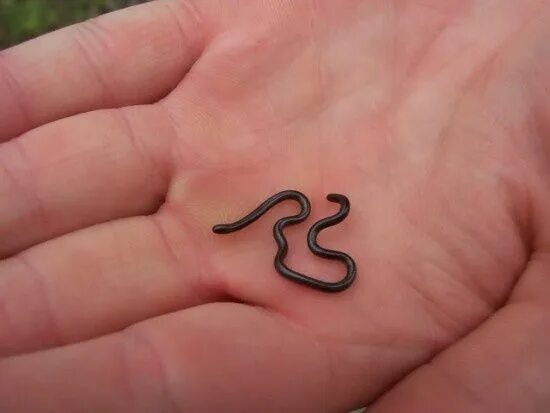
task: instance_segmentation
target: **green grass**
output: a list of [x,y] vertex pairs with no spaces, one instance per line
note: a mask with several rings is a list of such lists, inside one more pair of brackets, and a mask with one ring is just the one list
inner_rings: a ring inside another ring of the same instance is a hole
[[123,7],[142,2],[145,0],[0,0],[0,48],[4,48],[53,30],[71,24]]

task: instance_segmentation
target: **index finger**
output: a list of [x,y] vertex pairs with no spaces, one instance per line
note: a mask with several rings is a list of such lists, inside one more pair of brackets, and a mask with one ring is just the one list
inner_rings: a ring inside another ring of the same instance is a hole
[[204,14],[194,4],[193,0],[160,0],[130,8],[57,31],[4,51],[0,51],[0,142],[7,140],[45,123],[75,114],[92,110],[153,102],[162,97],[175,87],[201,53],[205,36]]

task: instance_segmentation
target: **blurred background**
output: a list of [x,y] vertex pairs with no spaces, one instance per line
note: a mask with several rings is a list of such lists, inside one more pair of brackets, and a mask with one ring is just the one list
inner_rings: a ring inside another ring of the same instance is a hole
[[144,0],[0,0],[0,49],[16,44],[49,31],[111,11],[146,1]]

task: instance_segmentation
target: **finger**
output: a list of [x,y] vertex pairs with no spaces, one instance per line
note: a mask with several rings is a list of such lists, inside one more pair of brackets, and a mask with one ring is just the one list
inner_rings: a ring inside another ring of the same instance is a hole
[[168,187],[170,164],[168,150],[173,133],[167,117],[156,106],[142,106],[123,109],[115,109],[93,112],[58,121],[41,127],[11,141],[0,145],[0,238],[0,257],[4,257],[37,243],[76,229],[115,218],[152,212],[160,205]]
[[196,239],[192,239],[192,234],[180,231],[181,221],[166,210],[154,216],[129,218],[85,229],[53,240],[0,263],[0,357],[74,342],[117,331],[144,319],[202,303],[215,297],[213,293],[202,286],[198,279]]
[[286,412],[345,411],[346,391],[331,391],[335,380],[331,376],[325,348],[310,337],[281,318],[259,308],[238,304],[218,303],[198,307],[145,322],[122,333],[68,347],[7,359],[0,362],[0,410],[12,413],[23,412],[140,412]]
[[546,277],[550,268],[550,260],[544,258],[545,263],[534,261],[520,282],[509,304],[486,322],[478,329],[427,364],[417,370],[383,397],[372,409],[372,413],[382,413],[399,411],[416,412],[500,412],[504,413],[546,411],[550,403],[550,392],[548,385],[550,378],[550,308],[548,304],[550,289]]
[[161,97],[174,88],[200,54],[203,47],[206,27],[203,23],[202,13],[192,0],[161,0],[130,8],[52,33],[0,53],[0,141],[11,138],[44,123],[74,114],[100,108],[106,108],[151,102]]

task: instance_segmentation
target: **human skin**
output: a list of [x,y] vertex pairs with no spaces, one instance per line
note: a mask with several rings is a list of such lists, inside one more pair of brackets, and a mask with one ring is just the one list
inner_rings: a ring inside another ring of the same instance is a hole
[[[56,32],[0,53],[0,284],[0,412],[343,412],[372,403],[370,412],[541,412],[550,409],[550,134],[550,0],[262,0],[159,0]],[[240,218],[269,196],[283,189],[298,189],[310,197],[314,210],[308,222],[288,229],[290,267],[326,280],[341,278],[343,267],[311,256],[304,243],[305,233],[313,221],[337,210],[324,196],[332,191],[349,196],[353,210],[344,222],[320,234],[322,246],[348,252],[358,263],[358,278],[349,290],[330,295],[291,282],[278,275],[271,264],[276,248],[270,232],[275,219],[297,210],[292,201],[279,206],[244,231],[224,236],[212,234],[211,226]]]

